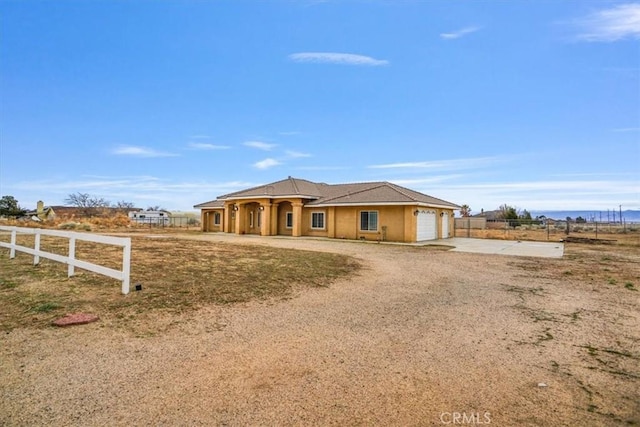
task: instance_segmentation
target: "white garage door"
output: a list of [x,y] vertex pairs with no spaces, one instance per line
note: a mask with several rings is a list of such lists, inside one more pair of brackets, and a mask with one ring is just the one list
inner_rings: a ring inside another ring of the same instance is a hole
[[419,210],[417,218],[417,241],[432,240],[437,239],[436,216],[435,211],[425,210]]
[[449,238],[449,217],[446,211],[442,218],[442,232],[441,234],[442,238]]

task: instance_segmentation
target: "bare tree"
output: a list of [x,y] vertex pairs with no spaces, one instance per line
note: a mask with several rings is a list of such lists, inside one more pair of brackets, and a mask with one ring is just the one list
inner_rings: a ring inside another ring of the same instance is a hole
[[97,214],[101,208],[108,208],[112,204],[107,200],[103,198],[83,193],[77,192],[69,195],[64,201],[66,205],[73,206],[81,209],[82,213],[87,216],[92,216]]
[[135,209],[135,204],[132,202],[127,202],[123,200],[124,201],[118,201],[115,205],[116,208],[120,210],[124,210]]

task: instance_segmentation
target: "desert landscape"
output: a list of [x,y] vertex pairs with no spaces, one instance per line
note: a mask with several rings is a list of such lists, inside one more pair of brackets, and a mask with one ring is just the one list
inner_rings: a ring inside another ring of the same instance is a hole
[[[632,244],[602,245],[566,244],[564,258],[556,259],[453,253],[445,246],[420,246],[175,232],[133,235],[132,281],[142,283],[142,291],[121,296],[118,282],[85,272],[68,280],[63,266],[45,262],[33,268],[31,257],[23,254],[10,261],[4,249],[0,258],[1,318],[0,424],[5,425],[431,425],[462,424],[525,425],[632,425],[640,423],[640,296],[640,250]],[[96,313],[101,320],[87,325],[56,329],[49,322],[65,313],[80,310]]]

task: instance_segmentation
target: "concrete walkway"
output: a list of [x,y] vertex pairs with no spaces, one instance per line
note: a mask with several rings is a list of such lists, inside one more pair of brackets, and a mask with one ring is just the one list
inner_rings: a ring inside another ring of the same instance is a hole
[[488,239],[463,238],[455,237],[457,238],[441,239],[427,244],[441,244],[455,246],[452,252],[464,252],[505,255],[538,257],[559,258],[563,257],[564,247],[563,243],[557,242],[547,242],[519,241]]

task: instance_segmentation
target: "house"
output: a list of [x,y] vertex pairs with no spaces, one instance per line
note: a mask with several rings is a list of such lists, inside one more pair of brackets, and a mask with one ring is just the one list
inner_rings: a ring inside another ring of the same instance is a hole
[[128,215],[131,221],[141,224],[148,224],[161,225],[166,226],[170,224],[171,219],[171,215],[168,211],[139,210],[134,211],[130,211]]
[[26,211],[23,218],[28,218],[34,221],[45,221],[54,220],[56,217],[56,213],[53,208],[49,206],[44,206],[44,201],[38,201],[36,210],[30,211]]
[[461,209],[458,205],[403,187],[387,182],[377,182],[342,184],[333,185],[289,177],[280,181],[220,196],[215,200],[195,205],[201,212],[202,230],[206,232],[214,231],[239,234],[305,236],[378,241],[413,242],[449,237],[453,235],[453,222],[454,210]]

